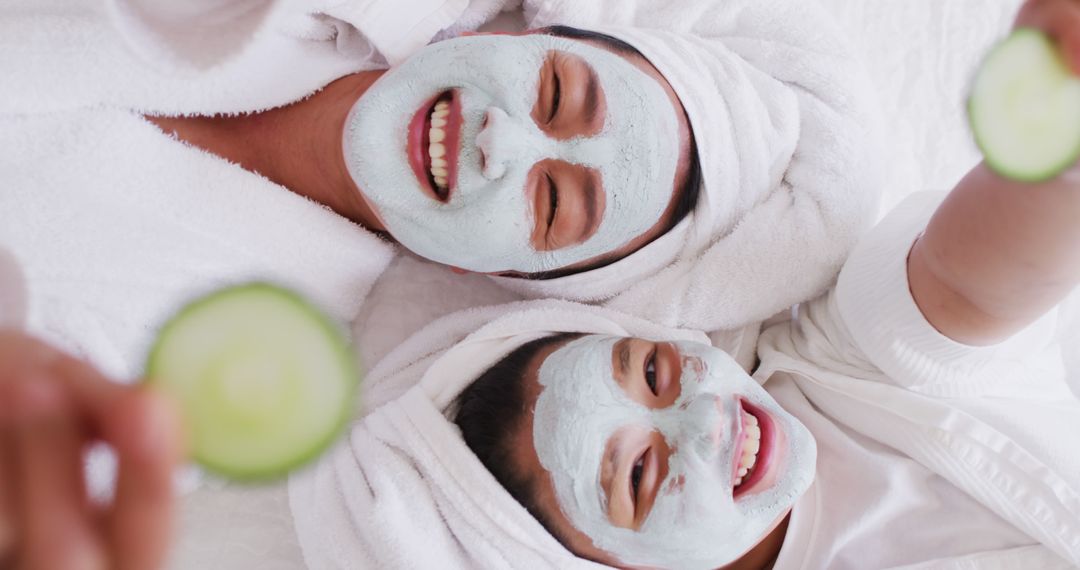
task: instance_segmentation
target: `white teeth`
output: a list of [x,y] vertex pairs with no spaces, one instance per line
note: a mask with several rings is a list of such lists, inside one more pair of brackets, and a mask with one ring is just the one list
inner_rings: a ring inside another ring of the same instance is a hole
[[743,430],[744,438],[744,442],[738,468],[737,475],[734,482],[734,486],[737,487],[742,484],[743,480],[753,469],[757,460],[757,455],[760,450],[760,444],[761,432],[757,418],[750,414],[746,414],[746,423]]
[[430,126],[428,134],[429,145],[428,149],[430,164],[430,173],[436,185],[442,189],[447,189],[449,180],[448,161],[446,157],[447,151],[444,143],[447,137],[446,128],[451,106],[447,101],[438,101],[430,115]]

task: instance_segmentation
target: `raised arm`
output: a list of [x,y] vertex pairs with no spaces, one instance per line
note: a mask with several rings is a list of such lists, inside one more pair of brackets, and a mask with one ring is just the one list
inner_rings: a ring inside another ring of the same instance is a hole
[[[1080,164],[1049,182],[1033,184],[1005,180],[980,163],[957,185],[930,221],[925,232],[912,248],[908,261],[909,284],[914,299],[928,321],[942,333],[964,344],[985,345],[1004,340],[1041,317],[1080,284]],[[1030,0],[1021,11],[1016,26],[1042,28],[1057,42],[1074,74],[1080,75],[1080,0]]]

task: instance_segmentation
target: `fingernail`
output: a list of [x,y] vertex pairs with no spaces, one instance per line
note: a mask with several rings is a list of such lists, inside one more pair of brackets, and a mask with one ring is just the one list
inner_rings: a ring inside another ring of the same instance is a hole
[[145,430],[142,435],[140,445],[147,451],[157,450],[164,446],[168,446],[176,458],[182,457],[184,453],[184,442],[182,421],[174,403],[166,397],[148,390],[141,395],[149,400],[145,409],[147,416],[145,424]]

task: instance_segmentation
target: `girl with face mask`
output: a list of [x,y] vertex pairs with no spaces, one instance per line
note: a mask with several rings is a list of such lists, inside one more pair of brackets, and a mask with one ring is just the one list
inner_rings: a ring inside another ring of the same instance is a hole
[[[178,302],[217,283],[266,278],[299,289],[344,322],[350,321],[394,253],[387,236],[434,260],[476,271],[498,271],[524,275],[613,260],[653,240],[690,213],[700,181],[688,125],[679,101],[663,77],[629,46],[610,38],[565,29],[519,36],[477,36],[437,43],[393,71],[379,70],[347,75],[301,101],[269,110],[240,115],[146,116],[118,104],[43,113],[4,114],[2,176],[9,191],[0,196],[0,243],[19,260],[30,294],[28,328],[122,378],[133,375],[150,332]],[[448,180],[437,196],[436,178]],[[46,96],[44,105],[65,105]]]

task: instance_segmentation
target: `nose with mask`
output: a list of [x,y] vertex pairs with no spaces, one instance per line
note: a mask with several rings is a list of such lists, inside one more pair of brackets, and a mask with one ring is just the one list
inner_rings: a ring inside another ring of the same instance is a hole
[[[657,224],[672,198],[680,149],[679,124],[673,103],[659,82],[620,56],[584,42],[544,35],[519,36],[472,36],[435,43],[381,77],[356,103],[348,116],[343,135],[344,155],[351,176],[394,238],[413,252],[437,262],[479,272],[540,272],[559,269],[615,251]],[[605,206],[597,231],[580,243],[544,252],[530,242],[535,214],[526,184],[529,173],[538,162],[551,159],[588,167],[599,171]],[[579,56],[595,73],[607,104],[602,128],[595,135],[559,140],[542,131],[531,115],[539,93],[540,70],[552,50]],[[445,157],[456,165],[456,179],[445,202],[432,198],[421,186],[407,158],[409,121],[433,99],[451,93],[461,132],[457,155]]]
[[[807,489],[815,472],[816,446],[808,430],[785,410],[727,354],[711,346],[688,342],[672,343],[682,360],[678,397],[668,407],[651,408],[630,397],[614,376],[613,353],[620,337],[588,336],[573,341],[547,356],[537,375],[542,388],[534,409],[533,440],[540,463],[550,474],[560,508],[575,528],[587,535],[596,547],[616,556],[622,563],[662,568],[712,569],[731,563],[757,544]],[[628,427],[661,435],[670,454],[665,458],[667,471],[650,510],[638,529],[618,527],[608,517],[606,494],[599,476],[609,441]],[[762,448],[757,462],[768,462],[766,478],[741,495],[735,492],[746,436],[745,419],[751,415],[760,423]]]

